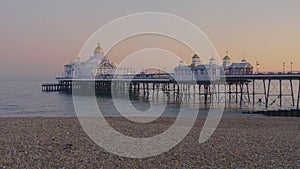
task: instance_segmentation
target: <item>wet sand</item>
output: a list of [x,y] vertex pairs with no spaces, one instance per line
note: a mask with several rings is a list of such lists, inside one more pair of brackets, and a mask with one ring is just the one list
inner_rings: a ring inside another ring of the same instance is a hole
[[[39,118],[0,118],[0,167],[3,168],[300,168],[300,118],[226,118],[222,120],[212,137],[206,142],[202,144],[198,143],[199,134],[204,123],[204,119],[198,119],[188,136],[174,148],[167,152],[157,156],[141,159],[134,159],[121,157],[107,152],[103,149],[95,144],[84,132],[76,118]],[[167,129],[173,122],[174,118],[163,118],[147,125],[136,125],[121,118],[109,118],[107,119],[114,128],[120,132],[129,135],[143,137],[152,136]]]

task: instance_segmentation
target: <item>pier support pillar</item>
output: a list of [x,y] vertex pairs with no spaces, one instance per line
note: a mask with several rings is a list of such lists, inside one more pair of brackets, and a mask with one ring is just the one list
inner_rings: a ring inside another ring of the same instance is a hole
[[294,92],[293,85],[293,81],[290,79],[291,95],[292,95],[292,105],[294,108],[295,104]]
[[297,104],[297,110],[299,110],[299,106],[300,96],[300,81],[299,79],[299,84],[297,85],[299,85],[298,89],[298,93]]
[[280,108],[282,108],[282,81],[280,78],[279,83],[280,91],[279,95],[280,103]]
[[253,98],[252,97],[253,107],[255,107],[255,90],[256,92],[255,87],[255,81],[253,78],[252,84],[253,82],[252,86],[253,84],[252,89],[252,96]]

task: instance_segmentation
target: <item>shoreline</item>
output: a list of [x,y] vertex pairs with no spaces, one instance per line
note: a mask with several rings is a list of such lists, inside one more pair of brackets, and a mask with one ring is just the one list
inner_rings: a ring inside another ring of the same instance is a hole
[[[12,117],[4,118],[0,117],[0,141],[1,145],[0,154],[0,167],[15,168],[30,168],[34,167],[49,168],[157,168],[235,168],[239,167],[244,168],[275,168],[294,167],[296,168],[300,166],[300,126],[300,118],[290,117],[246,118],[222,118],[215,132],[207,142],[200,144],[198,142],[199,135],[205,119],[199,117],[194,126],[185,139],[172,149],[160,155],[143,159],[136,159],[120,157],[109,153],[94,143],[84,132],[79,123],[77,117]],[[170,126],[175,118],[162,118],[155,121],[149,125],[137,125],[120,118],[111,117],[105,119],[118,131],[129,135],[145,137],[162,132]]]

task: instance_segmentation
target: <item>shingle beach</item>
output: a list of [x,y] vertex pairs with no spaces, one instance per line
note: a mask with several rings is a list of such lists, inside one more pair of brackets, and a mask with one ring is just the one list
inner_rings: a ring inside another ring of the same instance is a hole
[[[35,117],[31,118],[0,118],[0,168],[107,168],[111,169],[116,168],[224,168],[300,168],[300,118],[286,118],[282,117],[276,118],[226,118],[222,120],[215,132],[209,140],[202,144],[198,143],[199,135],[205,119],[198,119],[195,125],[187,137],[175,147],[169,151],[156,156],[142,159],[137,159],[121,157],[107,152],[92,141],[82,129],[77,118],[42,118]],[[107,119],[116,130],[138,136],[149,136],[154,134],[158,131],[164,131],[171,125],[174,120],[173,118],[163,118],[153,122],[148,125],[139,125],[132,127],[133,123],[121,118],[109,118]]]

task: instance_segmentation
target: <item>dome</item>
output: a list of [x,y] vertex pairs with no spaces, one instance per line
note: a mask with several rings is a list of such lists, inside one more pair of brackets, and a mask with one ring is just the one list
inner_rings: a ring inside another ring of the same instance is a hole
[[99,42],[96,48],[95,47],[94,53],[99,53],[103,52],[103,50],[100,46],[100,44]]
[[222,59],[225,60],[230,60],[230,58],[228,54],[228,51],[226,51],[226,56]]
[[230,58],[227,54],[223,59],[224,60],[230,60]]
[[200,58],[196,53],[192,58]]

